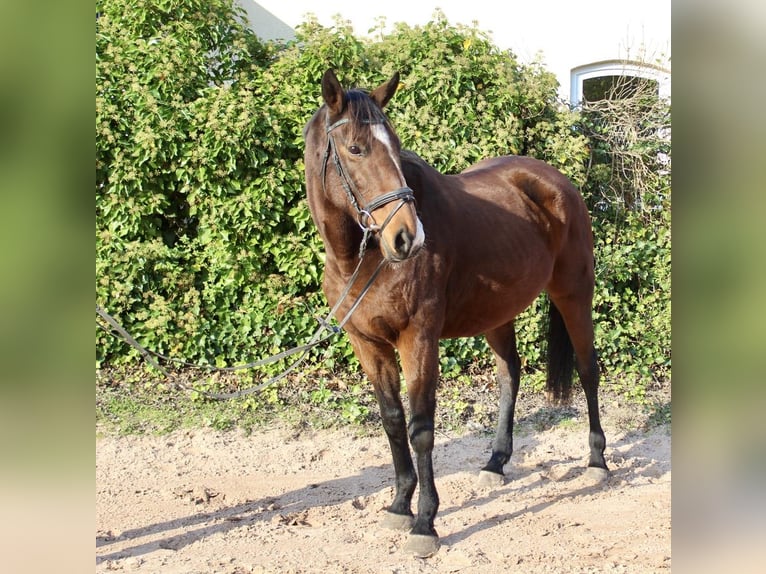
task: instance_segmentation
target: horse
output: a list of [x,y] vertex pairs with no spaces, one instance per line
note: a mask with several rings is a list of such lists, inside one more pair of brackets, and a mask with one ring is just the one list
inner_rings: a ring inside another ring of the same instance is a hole
[[[333,69],[326,70],[320,83],[323,103],[304,127],[306,192],[310,211],[326,252],[322,290],[339,317],[353,311],[343,325],[363,371],[371,383],[392,454],[395,477],[395,496],[383,519],[383,526],[411,531],[404,550],[424,558],[434,554],[440,546],[434,522],[439,506],[432,461],[440,339],[484,335],[494,356],[499,395],[497,426],[489,461],[480,471],[479,482],[490,486],[504,484],[504,467],[512,455],[514,412],[520,381],[521,363],[516,344],[514,319],[545,290],[549,301],[546,391],[550,400],[560,404],[569,401],[573,371],[576,367],[587,400],[590,456],[586,473],[606,477],[608,472],[604,454],[606,439],[600,423],[598,399],[599,377],[592,316],[594,284],[594,253],[590,215],[578,190],[562,173],[540,160],[517,155],[484,159],[459,174],[443,175],[410,150],[405,150],[383,109],[398,90],[399,72],[375,89],[343,89]],[[411,414],[408,423],[400,395],[399,354]],[[410,508],[416,485],[420,484],[416,516]],[[355,283],[356,276],[375,278],[363,286]]]

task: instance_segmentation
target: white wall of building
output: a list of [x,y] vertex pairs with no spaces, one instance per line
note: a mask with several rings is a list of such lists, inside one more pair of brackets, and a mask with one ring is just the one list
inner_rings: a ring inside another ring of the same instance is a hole
[[[490,33],[495,44],[502,49],[511,49],[523,62],[529,62],[540,56],[547,69],[558,77],[561,98],[571,100],[572,71],[598,63],[625,60],[659,63],[670,72],[671,0],[583,0],[573,1],[551,0],[505,0],[387,0],[383,2],[318,2],[314,0],[261,0],[257,3],[292,28],[304,21],[306,14],[313,13],[323,25],[332,26],[336,14],[351,22],[357,35],[364,37],[382,16],[389,26],[397,22],[405,22],[411,25],[422,25],[431,20],[435,9],[440,7],[450,23],[471,25],[475,22],[480,29]],[[667,82],[662,89],[666,94],[669,89],[669,73],[666,73]],[[245,7],[251,0],[239,0]]]

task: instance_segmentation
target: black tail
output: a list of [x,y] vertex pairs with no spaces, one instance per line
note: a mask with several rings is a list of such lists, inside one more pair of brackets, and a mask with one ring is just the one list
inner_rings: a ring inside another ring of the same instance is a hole
[[546,392],[549,402],[554,405],[564,405],[569,404],[575,360],[573,347],[570,337],[566,329],[563,318],[553,302],[549,300],[547,340],[548,344],[547,355],[547,375]]

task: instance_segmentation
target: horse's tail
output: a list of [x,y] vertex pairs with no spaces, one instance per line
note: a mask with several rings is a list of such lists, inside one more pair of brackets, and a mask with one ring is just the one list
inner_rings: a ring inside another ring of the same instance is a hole
[[570,399],[575,356],[572,343],[561,314],[550,298],[548,302],[547,365],[547,371],[546,394],[549,402],[554,405],[567,405]]

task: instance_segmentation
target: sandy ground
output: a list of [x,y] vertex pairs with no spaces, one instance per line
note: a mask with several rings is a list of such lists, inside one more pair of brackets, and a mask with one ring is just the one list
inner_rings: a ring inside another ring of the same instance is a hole
[[489,457],[491,440],[487,435],[437,436],[434,464],[441,503],[435,524],[441,538],[441,550],[429,559],[413,558],[402,551],[407,534],[382,528],[377,524],[393,495],[393,473],[387,441],[381,433],[363,438],[346,431],[320,431],[277,428],[247,436],[238,431],[223,433],[207,430],[180,431],[167,436],[101,437],[96,442],[96,572],[118,571],[164,573],[419,573],[442,572],[485,573],[666,572],[671,568],[671,440],[669,426],[647,432],[617,430],[605,424],[608,439],[607,460],[612,472],[607,482],[591,487],[582,481],[587,451],[587,430],[582,421],[516,437],[514,454],[501,487],[479,488],[476,474]]

